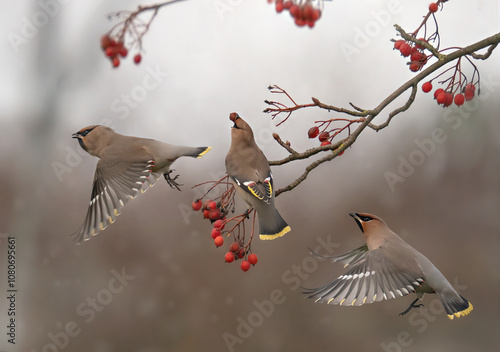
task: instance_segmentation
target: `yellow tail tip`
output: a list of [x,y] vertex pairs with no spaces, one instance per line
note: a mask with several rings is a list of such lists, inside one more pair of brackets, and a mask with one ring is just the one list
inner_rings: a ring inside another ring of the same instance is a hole
[[460,318],[458,317],[466,316],[473,310],[473,306],[469,301],[469,305],[468,308],[462,311],[453,313],[454,314],[448,314],[448,318],[451,320],[455,319],[453,318],[455,317]]
[[291,231],[291,230],[290,226],[286,226],[284,229],[279,232],[280,233],[270,235],[266,234],[267,235],[261,234],[260,233],[259,238],[262,240],[273,240],[280,237],[284,236],[287,233]]
[[203,156],[213,148],[211,147],[207,147],[204,151],[197,156],[197,158],[201,158]]

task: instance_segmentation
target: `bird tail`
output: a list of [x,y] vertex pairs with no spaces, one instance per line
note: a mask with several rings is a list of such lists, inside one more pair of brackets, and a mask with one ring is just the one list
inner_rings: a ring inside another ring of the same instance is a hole
[[212,149],[212,147],[208,147],[204,146],[205,147],[200,147],[192,148],[183,155],[193,157],[200,158]]
[[272,209],[267,209],[266,211],[262,211],[258,213],[259,219],[259,236],[261,240],[273,240],[282,236],[291,231],[290,227],[281,216],[276,208],[273,205]]
[[455,317],[459,317],[468,315],[473,309],[472,304],[465,299],[465,298],[458,294],[445,294],[437,293],[445,309],[449,319],[453,319]]

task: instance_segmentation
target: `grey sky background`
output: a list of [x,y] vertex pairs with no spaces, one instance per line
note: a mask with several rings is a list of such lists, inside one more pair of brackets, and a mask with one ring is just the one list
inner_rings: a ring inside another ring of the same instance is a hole
[[[476,62],[481,74],[481,95],[463,107],[443,109],[419,89],[414,105],[379,133],[367,129],[344,155],[314,171],[300,187],[277,198],[277,207],[293,231],[275,242],[254,241],[253,248],[260,262],[244,274],[237,263],[226,264],[223,259],[229,243],[216,250],[210,237],[211,225],[198,214],[186,211],[199,193],[190,186],[224,175],[224,158],[230,143],[229,113],[236,111],[252,126],[258,143],[271,161],[285,157],[287,152],[270,137],[274,131],[300,152],[317,145],[317,141],[307,139],[307,131],[316,121],[340,115],[312,109],[298,111],[280,128],[263,112],[265,99],[286,102],[285,98],[269,93],[267,86],[274,83],[287,90],[298,103],[309,103],[313,96],[324,102],[344,108],[350,103],[371,109],[412,76],[405,59],[391,49],[395,22],[410,32],[418,26],[429,2],[422,1],[325,2],[322,16],[313,30],[296,27],[288,13],[277,14],[266,1],[190,0],[161,9],[144,39],[143,61],[137,67],[130,56],[114,70],[99,48],[99,37],[113,25],[104,18],[110,12],[134,8],[144,2],[55,1],[14,1],[5,5],[0,25],[2,58],[0,69],[0,185],[0,233],[16,236],[18,276],[16,345],[9,344],[5,328],[0,329],[0,350],[13,351],[167,351],[301,351],[306,350],[397,351],[447,351],[496,350],[499,346],[499,221],[499,54],[497,48],[489,60]],[[414,297],[407,297],[355,308],[320,305],[304,299],[297,285],[308,287],[324,284],[342,273],[341,265],[318,261],[309,255],[308,247],[341,253],[362,244],[362,233],[347,214],[352,211],[371,212],[383,218],[394,231],[429,258],[475,307],[470,316],[449,322],[434,294],[424,297],[425,310],[398,317]],[[109,124],[119,133],[161,140],[176,144],[214,146],[212,151],[199,160],[182,159],[173,164],[185,187],[178,193],[163,182],[129,204],[115,224],[93,239],[76,247],[69,236],[84,220],[96,160],[82,152],[71,134],[91,124]],[[467,45],[499,32],[499,10],[497,1],[449,1],[437,15],[442,48]],[[392,187],[386,180],[387,172],[395,173],[426,143],[433,146],[417,165]],[[277,188],[288,184],[302,173],[307,160],[273,168]],[[6,296],[6,241],[0,236],[0,291]],[[0,299],[0,326],[8,325],[8,300]],[[48,23],[26,30],[44,12]],[[388,115],[388,109],[374,121],[381,124]],[[395,110],[406,96],[389,106]],[[464,73],[471,74],[471,67],[464,63]],[[100,308],[89,304],[95,299]]]

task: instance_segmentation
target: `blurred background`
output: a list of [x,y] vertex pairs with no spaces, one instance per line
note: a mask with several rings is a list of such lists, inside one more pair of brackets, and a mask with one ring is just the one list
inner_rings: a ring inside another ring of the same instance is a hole
[[[461,108],[441,109],[429,94],[418,93],[414,105],[379,133],[366,129],[354,146],[332,162],[319,166],[300,187],[277,198],[277,206],[293,231],[277,241],[252,243],[260,262],[244,274],[237,263],[223,263],[228,244],[216,249],[210,236],[211,225],[189,209],[193,200],[202,194],[191,186],[224,175],[224,158],[230,142],[229,112],[236,111],[252,125],[258,143],[271,161],[285,157],[287,152],[270,137],[274,131],[300,152],[317,145],[317,140],[307,140],[307,131],[315,121],[339,116],[310,108],[299,111],[280,127],[263,112],[265,99],[287,101],[265,89],[275,83],[288,91],[297,103],[309,103],[312,96],[332,105],[347,107],[349,102],[371,109],[412,76],[405,59],[391,49],[395,22],[410,32],[416,28],[427,11],[428,1],[369,1],[360,5],[345,1],[325,2],[322,17],[313,29],[296,27],[288,13],[279,14],[265,1],[186,1],[161,9],[144,39],[143,62],[134,66],[131,55],[114,70],[99,48],[100,37],[114,25],[104,18],[113,11],[135,9],[142,1],[22,1],[5,3],[0,24],[2,57],[0,69],[0,198],[0,268],[6,267],[6,235],[15,236],[17,244],[16,344],[9,343],[7,333],[9,300],[0,298],[0,350],[15,351],[159,352],[164,351],[334,351],[445,351],[498,350],[500,274],[499,127],[500,95],[499,48],[485,61],[476,62],[481,74],[481,95]],[[475,307],[470,316],[449,321],[435,295],[425,296],[425,307],[403,317],[397,316],[414,299],[410,296],[360,307],[344,307],[315,304],[301,295],[299,286],[311,287],[327,283],[342,273],[342,266],[310,257],[308,246],[325,254],[344,252],[363,244],[363,237],[348,212],[372,212],[383,218],[396,233],[427,256]],[[177,144],[214,146],[202,159],[182,159],[173,164],[183,186],[181,193],[161,181],[152,190],[130,202],[116,223],[88,242],[76,246],[70,236],[83,223],[97,159],[84,154],[71,134],[91,124],[108,124],[121,134],[152,138]],[[442,47],[465,46],[499,32],[499,4],[495,1],[478,0],[465,2],[451,1],[437,14]],[[401,164],[418,154],[418,145],[439,133],[441,137],[429,154],[415,162],[413,170],[392,186],[387,182],[388,173],[397,174]],[[309,160],[273,168],[277,188],[287,185],[302,173]],[[7,297],[7,271],[0,269],[1,297]],[[388,109],[374,121],[381,124],[388,115]],[[395,110],[407,94],[389,107]],[[471,74],[472,68],[464,62],[464,73]]]

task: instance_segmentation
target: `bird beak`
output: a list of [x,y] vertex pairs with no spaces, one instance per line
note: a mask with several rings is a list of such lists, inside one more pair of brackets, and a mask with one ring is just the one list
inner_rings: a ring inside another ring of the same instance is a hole
[[237,125],[236,121],[240,118],[238,114],[233,112],[233,113],[230,114],[230,120],[233,121],[234,125],[231,127],[234,128],[238,129],[239,127]]
[[72,138],[75,138],[80,139],[81,137],[79,133],[74,133],[72,136]]
[[364,231],[361,219],[359,217],[358,213],[349,213],[350,216],[354,218],[358,226],[363,233],[364,233]]

